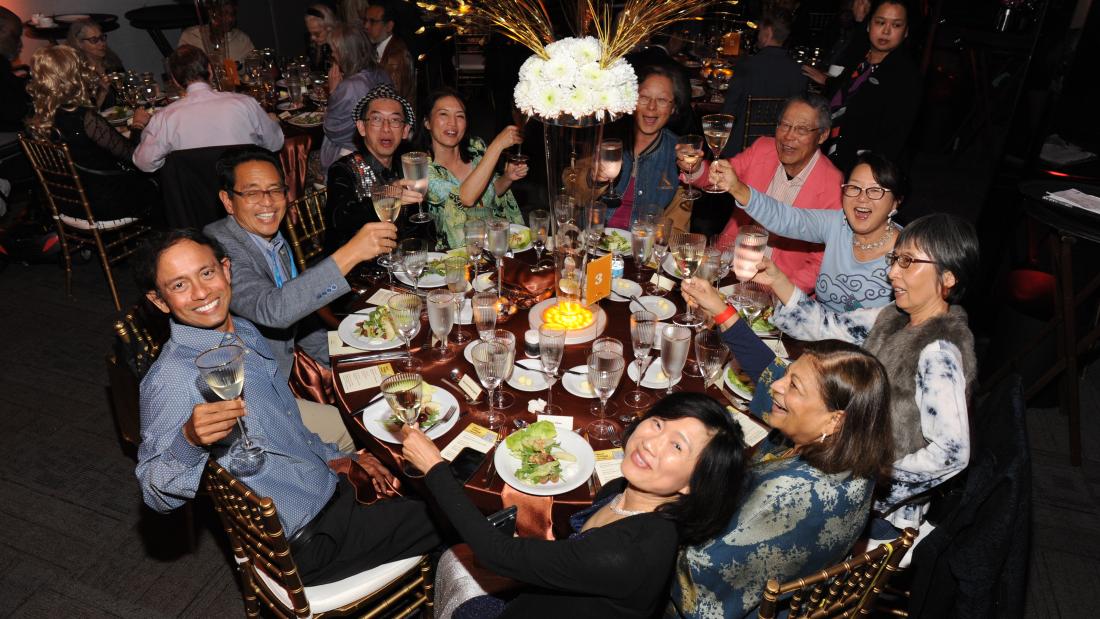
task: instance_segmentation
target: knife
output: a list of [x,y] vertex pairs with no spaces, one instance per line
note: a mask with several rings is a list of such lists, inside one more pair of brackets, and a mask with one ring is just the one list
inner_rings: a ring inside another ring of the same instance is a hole
[[407,358],[405,351],[395,351],[379,352],[352,356],[340,357],[334,357],[332,362],[339,363],[351,363],[362,362],[383,361]]

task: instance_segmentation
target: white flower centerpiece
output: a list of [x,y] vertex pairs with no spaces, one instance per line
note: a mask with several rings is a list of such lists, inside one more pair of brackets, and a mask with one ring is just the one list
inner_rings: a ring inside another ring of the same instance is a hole
[[547,59],[534,54],[522,65],[514,95],[516,107],[525,114],[547,121],[572,119],[561,124],[575,124],[590,117],[594,122],[605,121],[635,110],[638,96],[638,82],[633,68],[624,58],[619,58],[606,67],[601,66],[603,51],[599,40],[594,37],[560,39],[544,47]]

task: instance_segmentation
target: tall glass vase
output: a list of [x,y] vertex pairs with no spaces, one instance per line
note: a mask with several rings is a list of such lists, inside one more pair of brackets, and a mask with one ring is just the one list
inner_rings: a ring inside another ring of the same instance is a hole
[[[553,232],[557,235],[558,225],[563,221],[554,207],[568,197],[579,211],[593,201],[598,194],[595,179],[597,157],[605,123],[603,114],[598,119],[595,115],[579,118],[563,115],[552,119],[534,116],[544,124],[544,148],[547,176],[548,204],[553,220]],[[581,221],[575,221],[576,225],[581,225]]]

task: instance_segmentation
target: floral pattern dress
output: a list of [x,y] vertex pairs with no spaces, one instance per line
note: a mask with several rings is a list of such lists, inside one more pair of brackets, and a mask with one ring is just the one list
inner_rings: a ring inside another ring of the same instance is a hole
[[[502,217],[513,223],[522,224],[524,220],[516,199],[510,190],[497,197],[495,190],[495,182],[501,175],[495,172],[477,205],[467,208],[462,206],[459,194],[460,181],[444,166],[432,161],[429,165],[429,181],[427,198],[429,211],[436,223],[439,239],[451,248],[459,248],[464,246],[463,226],[467,220],[480,220],[492,217]],[[484,141],[475,137],[470,140],[469,150],[472,155],[471,165],[476,167],[482,160],[486,147]]]

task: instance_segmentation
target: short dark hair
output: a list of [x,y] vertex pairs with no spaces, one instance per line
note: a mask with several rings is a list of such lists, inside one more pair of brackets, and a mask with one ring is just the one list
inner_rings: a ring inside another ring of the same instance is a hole
[[772,40],[781,46],[785,44],[791,33],[791,26],[792,20],[790,15],[784,11],[774,10],[766,13],[763,17],[759,25],[760,32],[765,28],[770,28],[772,32]]
[[393,14],[393,9],[389,2],[382,0],[384,1],[376,1],[369,4],[367,8],[378,6],[383,10],[381,19],[383,23],[393,21],[396,23],[395,17]]
[[23,27],[22,21],[15,13],[4,7],[0,6],[0,55],[7,56],[14,56],[19,48]]
[[829,102],[821,95],[814,93],[801,93],[789,97],[784,103],[777,120],[781,120],[783,116],[790,106],[796,103],[804,104],[814,109],[818,117],[817,121],[819,130],[827,134],[831,128],[831,124],[832,114]]
[[203,50],[191,45],[184,44],[177,48],[168,58],[168,70],[171,77],[181,86],[185,87],[192,82],[201,81],[210,81],[210,63],[209,59]]
[[[700,420],[712,434],[710,440],[699,456],[689,481],[690,492],[658,508],[657,512],[676,524],[682,544],[690,545],[702,543],[720,534],[729,523],[739,504],[740,492],[744,479],[746,455],[743,432],[726,408],[709,396],[701,393],[683,392],[669,395],[656,403],[641,420],[653,417],[669,420],[689,418]],[[634,424],[627,428],[623,443],[638,425]]]
[[[467,102],[464,96],[454,88],[442,87],[431,92],[427,97],[421,112],[422,124],[417,128],[419,137],[414,142],[423,150],[431,153],[434,158],[433,143],[430,133],[423,123],[428,122],[435,104],[442,98],[453,97],[460,102],[464,110],[467,108]],[[470,139],[469,125],[458,146],[461,160],[465,163],[472,161],[473,155],[470,151]]]
[[904,199],[907,191],[906,180],[900,169],[889,159],[883,155],[872,151],[865,151],[858,156],[856,163],[853,167],[860,165],[867,165],[870,169],[874,180],[882,187],[889,190],[900,204]]
[[910,245],[928,254],[935,263],[937,274],[941,276],[949,270],[954,276],[956,283],[948,292],[945,298],[948,303],[956,304],[964,297],[970,283],[978,272],[980,260],[980,246],[974,226],[969,222],[957,216],[945,213],[932,213],[918,218],[903,228],[895,243],[895,251],[905,246]]
[[235,188],[235,172],[238,165],[253,161],[260,161],[269,163],[277,170],[281,183],[285,185],[285,176],[279,159],[276,155],[261,147],[252,145],[229,148],[220,155],[214,166],[219,179],[220,189],[229,192]]
[[649,76],[656,75],[668,78],[672,82],[675,110],[669,120],[669,124],[678,121],[681,115],[687,113],[690,107],[690,92],[687,79],[680,69],[667,63],[654,63],[639,66],[636,71],[639,88]]
[[193,228],[181,228],[164,231],[155,231],[147,237],[135,252],[132,261],[134,278],[141,292],[157,291],[157,264],[162,254],[176,244],[185,240],[189,240],[212,249],[219,263],[227,256],[225,250],[216,240]]
[[891,462],[893,446],[890,415],[890,382],[884,366],[874,355],[853,344],[837,340],[823,340],[807,343],[802,354],[816,370],[823,400],[829,411],[843,410],[845,414],[839,430],[822,442],[804,446],[799,454],[803,460],[825,473],[832,474],[846,471],[858,477],[873,479],[885,475]]

